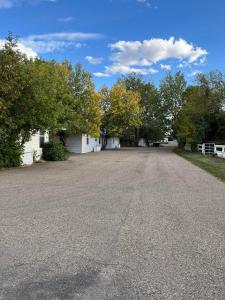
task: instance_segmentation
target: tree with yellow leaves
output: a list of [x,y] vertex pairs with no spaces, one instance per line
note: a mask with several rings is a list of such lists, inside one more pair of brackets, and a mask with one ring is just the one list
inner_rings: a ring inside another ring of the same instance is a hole
[[132,90],[127,90],[125,84],[121,83],[118,83],[113,85],[111,89],[103,87],[100,93],[101,97],[102,117],[102,126],[106,131],[108,136],[121,135],[131,127],[139,127],[141,124],[140,116],[141,114],[140,99],[140,95],[136,92],[130,91]]

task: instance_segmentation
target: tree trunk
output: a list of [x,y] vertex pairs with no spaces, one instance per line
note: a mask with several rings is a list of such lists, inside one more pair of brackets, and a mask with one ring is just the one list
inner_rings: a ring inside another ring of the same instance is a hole
[[178,140],[178,148],[182,150],[184,150],[186,143],[186,141],[182,140]]

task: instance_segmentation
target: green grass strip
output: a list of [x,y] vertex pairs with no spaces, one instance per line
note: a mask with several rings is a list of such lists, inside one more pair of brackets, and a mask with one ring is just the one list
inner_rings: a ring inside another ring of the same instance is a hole
[[199,153],[195,153],[186,151],[183,151],[179,149],[175,149],[175,153],[189,161],[195,165],[215,176],[223,181],[225,181],[225,159],[207,155],[203,155]]

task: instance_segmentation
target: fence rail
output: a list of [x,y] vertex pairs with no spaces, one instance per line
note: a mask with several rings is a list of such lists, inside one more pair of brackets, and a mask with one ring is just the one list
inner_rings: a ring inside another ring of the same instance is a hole
[[197,150],[204,155],[213,155],[213,154],[217,155],[217,156],[225,159],[225,145],[217,145],[213,143],[206,143],[202,144],[198,144]]

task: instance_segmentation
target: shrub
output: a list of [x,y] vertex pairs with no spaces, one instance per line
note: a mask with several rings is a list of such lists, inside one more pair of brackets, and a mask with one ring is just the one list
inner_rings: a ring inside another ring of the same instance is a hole
[[51,141],[48,143],[44,144],[43,149],[43,159],[49,161],[62,161],[67,160],[68,156],[68,153],[66,149],[61,142],[57,141]]
[[20,166],[22,162],[21,157],[23,150],[23,148],[19,142],[14,140],[9,141],[1,140],[0,141],[0,169],[3,168],[16,167]]

